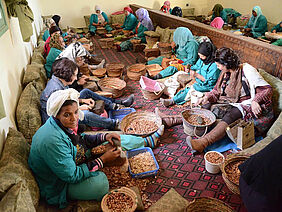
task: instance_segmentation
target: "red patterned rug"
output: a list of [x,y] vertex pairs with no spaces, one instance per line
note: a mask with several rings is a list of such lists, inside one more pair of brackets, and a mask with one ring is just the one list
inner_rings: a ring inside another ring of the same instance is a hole
[[[195,197],[213,197],[221,200],[232,206],[237,211],[246,211],[246,210],[239,196],[232,193],[227,187],[223,180],[221,174],[213,175],[206,172],[205,168],[203,155],[192,156],[190,149],[185,142],[186,136],[183,131],[183,125],[164,130],[165,132],[161,139],[159,147],[153,150],[158,161],[160,168],[159,174],[145,190],[151,201],[156,201],[164,195],[170,188],[174,188],[180,195],[190,201]],[[184,109],[184,107],[176,107],[166,108],[162,106],[158,100],[150,101],[143,98],[139,85],[139,82],[130,80],[125,77],[127,84],[126,92],[124,96],[135,94],[135,102],[132,106],[137,110],[154,111],[155,107],[159,107],[161,111],[166,114],[180,114]],[[105,58],[107,63],[112,62],[118,62],[129,65],[136,63],[136,57],[140,61],[144,61],[144,53],[134,53],[130,51],[122,52],[118,52],[114,49],[101,49],[96,39],[94,39],[94,44],[96,47],[95,54],[99,57]]]

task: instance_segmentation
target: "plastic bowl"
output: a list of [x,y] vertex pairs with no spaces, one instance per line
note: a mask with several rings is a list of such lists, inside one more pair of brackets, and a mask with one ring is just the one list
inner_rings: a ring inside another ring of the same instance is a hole
[[[220,165],[224,163],[225,157],[224,159],[224,154],[223,156],[220,152],[214,151],[207,151],[209,152],[205,153],[204,157],[205,161],[205,167],[208,172],[212,174],[216,174],[220,172]],[[223,159],[224,160],[220,163],[218,163],[216,164],[209,161],[208,161],[206,157],[208,153],[212,153],[210,152],[214,152],[220,155]]]

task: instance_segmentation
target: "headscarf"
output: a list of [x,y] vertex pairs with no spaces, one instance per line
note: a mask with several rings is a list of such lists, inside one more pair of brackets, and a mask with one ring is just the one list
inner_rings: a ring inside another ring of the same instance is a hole
[[171,14],[179,17],[182,17],[182,9],[180,7],[176,6],[177,7],[174,7]]
[[165,0],[164,5],[167,6],[168,10],[170,9],[170,1],[166,1]]
[[184,48],[188,42],[196,42],[193,35],[189,29],[185,27],[178,27],[175,31],[173,35],[173,40],[178,47],[179,50],[185,49]]
[[208,64],[214,62],[214,56],[216,49],[216,47],[210,42],[203,42],[199,45],[198,52],[201,54],[207,57],[205,58],[207,59],[203,60],[203,61],[206,66]]
[[214,13],[213,12],[214,16],[215,17],[220,17],[220,14],[223,9],[223,6],[220,4],[216,4],[212,10]]
[[124,7],[124,11],[128,11],[129,13],[133,14],[133,10],[129,7]]
[[224,24],[224,20],[220,17],[216,17],[211,23],[210,25],[215,28],[220,29],[222,28]]
[[[65,101],[70,100],[77,102],[78,107],[79,105],[79,92],[74,89],[70,88],[69,89],[61,90],[59,90],[51,94],[47,101],[47,108],[46,110],[48,115],[56,117],[61,108]],[[78,110],[79,115],[79,119],[82,120],[84,119],[84,113],[80,110]]]
[[61,46],[60,39],[61,35],[59,34],[55,34],[51,37],[50,42],[49,44],[50,48],[55,48],[60,50],[64,50],[64,47]]
[[66,48],[65,48],[63,52],[61,52],[59,56],[55,59],[63,58],[61,57],[66,57],[74,62],[75,62],[76,57],[81,57],[86,56],[91,54],[83,47],[81,43],[77,42],[76,42],[71,44]]
[[61,18],[59,15],[54,15],[52,18],[55,22],[58,27],[59,27],[59,22]]
[[252,11],[255,11],[257,15],[256,17],[252,15],[251,19],[253,19],[252,22],[253,20],[253,24],[252,29],[255,27],[256,23],[259,18],[259,16],[263,15],[262,14],[262,11],[260,7],[259,6],[255,6]]
[[51,18],[50,18],[46,20],[46,25],[48,28],[48,30],[51,26],[51,25],[55,23],[55,21]]
[[138,19],[144,27],[146,27],[149,31],[153,31],[154,29],[153,24],[149,16],[149,14],[147,10],[143,8],[140,8],[135,12],[138,18]]
[[161,11],[163,11],[165,13],[169,13],[170,7],[170,1],[165,1],[163,6],[161,7]]
[[[102,11],[100,6],[96,5],[95,7],[95,11],[97,15],[98,14],[98,15],[103,13],[102,12]],[[99,13],[96,12],[96,11],[99,10],[101,12]]]

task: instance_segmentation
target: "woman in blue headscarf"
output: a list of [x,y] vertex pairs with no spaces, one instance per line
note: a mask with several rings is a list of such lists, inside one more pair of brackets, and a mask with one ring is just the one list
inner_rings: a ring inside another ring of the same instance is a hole
[[256,38],[264,35],[267,30],[267,21],[266,17],[262,14],[261,8],[259,6],[255,6],[252,11],[252,16],[247,24],[244,28],[245,28],[245,36],[248,36]]
[[178,27],[175,31],[173,36],[173,40],[176,46],[175,48],[176,52],[176,58],[175,60],[170,62],[170,66],[165,69],[155,76],[154,75],[153,79],[158,79],[170,76],[180,70],[184,71],[188,64],[189,65],[194,65],[198,57],[198,44],[191,32],[188,28],[184,27]]
[[[139,8],[136,12],[136,16],[137,16],[139,22],[135,28],[135,29],[131,31],[131,34],[133,34],[133,38],[130,39],[137,39],[141,40],[142,43],[145,43],[146,41],[144,32],[147,31],[153,31],[154,29],[153,24],[149,16],[149,14],[147,10],[143,8]],[[121,46],[117,46],[118,51],[125,51],[129,49],[132,49],[132,44],[129,40],[124,42],[123,42],[119,45]]]

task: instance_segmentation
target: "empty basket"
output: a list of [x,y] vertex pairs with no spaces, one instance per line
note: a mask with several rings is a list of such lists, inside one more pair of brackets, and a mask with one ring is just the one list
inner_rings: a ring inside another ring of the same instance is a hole
[[134,80],[140,80],[140,77],[145,75],[146,73],[145,65],[140,63],[141,64],[135,64],[128,67],[127,68],[127,75],[129,79]]
[[110,77],[118,77],[120,78],[122,76],[124,68],[124,64],[118,63],[108,63],[107,65],[106,63],[106,67],[107,75]]

